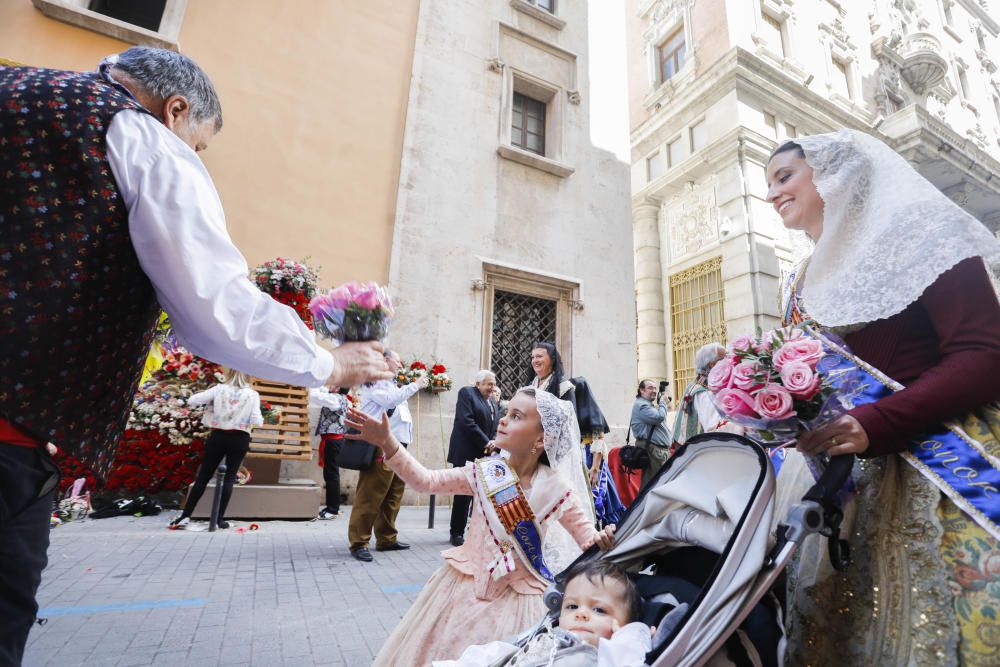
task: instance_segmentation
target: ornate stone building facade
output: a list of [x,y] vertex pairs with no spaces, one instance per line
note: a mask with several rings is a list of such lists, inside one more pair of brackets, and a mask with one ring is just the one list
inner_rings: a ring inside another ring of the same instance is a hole
[[778,289],[782,274],[809,249],[802,237],[788,233],[767,201],[764,165],[771,150],[785,138],[849,127],[873,133],[905,156],[921,173],[995,232],[1000,228],[1000,15],[984,0],[626,0],[639,375],[671,379],[678,393],[693,374],[693,353],[701,344],[778,324]]
[[[623,438],[634,389],[635,332],[627,165],[591,144],[589,131],[588,22],[587,3],[555,0],[422,0],[420,4],[389,276],[399,306],[391,341],[404,352],[441,358],[453,373],[457,386],[469,384],[478,368],[493,368],[506,397],[528,381],[530,350],[535,340],[555,340],[570,374],[587,376],[608,419]],[[453,392],[413,400],[420,460],[442,464],[454,407]]]

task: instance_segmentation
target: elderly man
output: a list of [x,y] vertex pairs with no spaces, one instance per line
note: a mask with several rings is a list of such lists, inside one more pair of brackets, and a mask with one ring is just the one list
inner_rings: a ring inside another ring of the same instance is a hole
[[[496,436],[500,415],[499,403],[495,400],[496,380],[495,374],[488,370],[480,370],[475,377],[475,386],[467,386],[459,390],[452,432],[450,438],[448,460],[454,467],[460,467],[485,455],[488,443]],[[453,499],[450,530],[451,536],[450,541],[453,546],[461,546],[464,542],[464,535],[473,496],[456,495]]]
[[659,471],[669,458],[671,435],[666,423],[668,413],[666,402],[662,397],[657,401],[657,385],[653,380],[644,379],[639,384],[631,415],[630,426],[637,446],[645,448],[649,455],[649,464],[643,469],[640,488],[644,488]]
[[674,446],[682,444],[695,435],[718,429],[727,424],[714,405],[712,394],[707,387],[707,378],[712,369],[726,354],[726,348],[717,342],[707,344],[698,349],[695,355],[696,378],[686,388],[678,408],[674,426]]
[[[359,473],[358,481],[348,529],[350,553],[360,561],[371,562],[373,557],[368,547],[374,529],[377,551],[409,550],[409,544],[398,541],[398,532],[395,524],[406,483],[379,458],[372,467]],[[388,413],[392,433],[402,446],[406,447],[412,440],[412,419],[407,400],[430,383],[425,374],[418,380],[402,387],[397,386],[394,380],[384,380],[362,389],[360,399],[360,410],[380,420],[383,413]],[[388,366],[394,376],[402,366],[400,355],[388,349],[384,354]]]
[[320,348],[294,311],[258,291],[247,279],[248,265],[227,234],[221,202],[199,156],[222,125],[221,106],[211,81],[191,59],[172,51],[135,47],[108,59],[97,72],[84,73],[23,67],[0,68],[0,370],[0,665],[18,665],[38,606],[34,598],[46,560],[52,495],[59,476],[44,446],[48,440],[87,463],[99,477],[107,474],[123,431],[161,307],[167,311],[180,341],[195,354],[258,376],[299,385],[319,386],[329,379],[341,386],[390,377],[377,344],[344,345],[332,354]]

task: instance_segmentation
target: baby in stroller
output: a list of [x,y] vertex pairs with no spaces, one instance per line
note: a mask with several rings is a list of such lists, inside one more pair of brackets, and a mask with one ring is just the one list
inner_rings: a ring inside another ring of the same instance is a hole
[[[434,661],[434,667],[533,667],[552,664],[561,667],[628,667],[642,664],[651,646],[651,628],[639,621],[642,601],[638,587],[621,566],[608,561],[592,560],[577,563],[565,573],[565,588],[559,609],[558,627],[547,627],[545,632],[531,631],[513,643],[499,641],[468,647],[456,661]],[[552,599],[546,603],[555,606]]]

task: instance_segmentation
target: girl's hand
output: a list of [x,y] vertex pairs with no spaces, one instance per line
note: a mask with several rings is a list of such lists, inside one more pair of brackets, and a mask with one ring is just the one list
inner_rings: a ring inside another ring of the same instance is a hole
[[350,406],[344,421],[345,425],[357,431],[357,433],[346,433],[345,438],[352,440],[364,440],[374,445],[387,454],[386,450],[391,436],[391,431],[387,414],[383,412],[379,420],[356,408]]
[[797,441],[796,448],[805,455],[816,455],[825,453],[831,456],[846,454],[861,454],[867,450],[870,443],[866,432],[859,422],[853,417],[849,415],[845,415],[814,431],[802,434]]
[[608,551],[614,546],[615,542],[614,535],[617,527],[613,524],[608,524],[603,530],[599,531],[595,539],[595,542],[602,551]]
[[594,459],[594,464],[591,468],[589,472],[589,477],[590,485],[592,488],[596,487],[598,482],[601,469],[601,460],[595,456]]

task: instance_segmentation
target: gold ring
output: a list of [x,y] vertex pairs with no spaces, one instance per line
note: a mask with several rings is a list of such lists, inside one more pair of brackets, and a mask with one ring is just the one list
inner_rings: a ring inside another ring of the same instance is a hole
[[830,441],[832,446],[837,446],[837,440],[835,436],[833,437],[832,437]]

